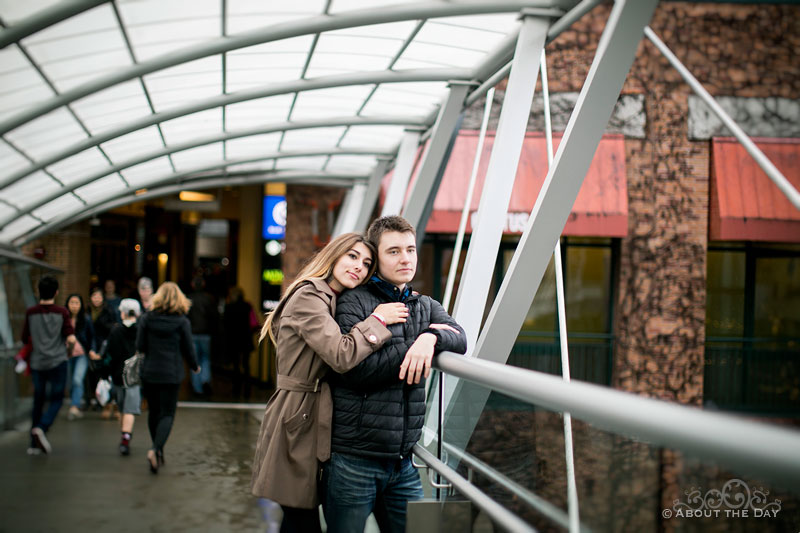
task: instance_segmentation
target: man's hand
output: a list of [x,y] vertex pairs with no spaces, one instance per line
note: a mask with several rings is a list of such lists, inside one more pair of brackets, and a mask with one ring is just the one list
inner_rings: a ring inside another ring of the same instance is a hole
[[409,348],[403,361],[400,367],[399,380],[407,378],[407,384],[419,383],[422,376],[427,378],[430,373],[432,358],[434,354],[434,348],[437,340],[436,336],[431,333],[422,333]]

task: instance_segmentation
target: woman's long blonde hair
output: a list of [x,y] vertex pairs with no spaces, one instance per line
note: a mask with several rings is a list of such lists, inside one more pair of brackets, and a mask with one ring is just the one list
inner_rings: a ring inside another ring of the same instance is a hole
[[272,327],[275,315],[285,302],[301,284],[313,278],[320,278],[326,280],[332,275],[333,268],[338,260],[358,243],[362,243],[369,249],[372,256],[372,263],[366,277],[365,281],[371,278],[377,266],[377,256],[374,246],[360,233],[345,233],[335,238],[316,254],[300,272],[295,280],[289,285],[274,311],[269,314],[264,324],[259,338],[259,342],[268,335],[274,344],[276,340]]
[[160,311],[168,313],[186,314],[191,306],[191,302],[174,282],[163,282],[159,287],[152,299],[152,311]]

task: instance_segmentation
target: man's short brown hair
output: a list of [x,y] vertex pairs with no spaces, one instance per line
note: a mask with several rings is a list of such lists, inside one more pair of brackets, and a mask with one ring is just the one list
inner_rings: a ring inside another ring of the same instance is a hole
[[402,233],[411,232],[416,238],[416,233],[414,228],[407,220],[400,216],[394,215],[380,217],[371,223],[366,233],[367,240],[374,245],[377,251],[379,245],[380,239],[383,233],[389,231],[393,231]]

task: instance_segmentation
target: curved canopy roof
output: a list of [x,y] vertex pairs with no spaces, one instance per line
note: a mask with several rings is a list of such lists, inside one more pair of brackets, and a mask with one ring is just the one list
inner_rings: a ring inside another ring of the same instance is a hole
[[289,2],[254,0],[88,0],[84,1],[0,0],[0,243],[17,245],[59,226],[115,206],[180,190],[275,181],[347,185],[368,178],[381,158],[394,157],[405,128],[430,128],[452,81],[474,84],[473,96],[494,81],[511,57],[523,8],[556,21],[579,3],[575,0],[510,1],[296,0]]

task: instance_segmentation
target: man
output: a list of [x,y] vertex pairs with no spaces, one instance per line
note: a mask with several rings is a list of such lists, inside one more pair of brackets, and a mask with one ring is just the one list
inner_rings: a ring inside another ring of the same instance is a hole
[[119,309],[121,298],[116,292],[116,285],[114,279],[107,279],[104,284],[104,293],[103,293],[106,304],[113,313],[114,318],[117,323],[121,322],[121,315]]
[[338,299],[335,317],[343,332],[372,314],[377,304],[398,301],[406,304],[409,313],[407,322],[389,326],[392,338],[350,372],[332,377],[334,408],[330,460],[323,467],[323,506],[329,533],[363,531],[367,516],[373,511],[382,531],[405,532],[407,502],[423,496],[419,473],[411,463],[411,449],[420,437],[425,413],[425,393],[423,376],[428,376],[433,355],[441,351],[466,352],[466,337],[464,331],[434,299],[414,292],[408,284],[415,276],[417,263],[415,230],[406,220],[398,216],[378,218],[368,229],[367,238],[378,250],[378,273],[367,284],[345,292]]
[[194,394],[198,396],[209,396],[211,392],[211,360],[210,356],[211,348],[211,335],[216,332],[219,321],[219,315],[216,302],[213,296],[205,290],[205,281],[202,277],[198,276],[192,279],[191,284],[193,291],[189,296],[192,304],[188,314],[192,329],[192,338],[201,371],[199,374],[191,374],[191,383]]
[[150,310],[152,306],[153,286],[152,280],[148,277],[142,277],[138,280],[137,287],[139,298],[143,312]]
[[[34,387],[34,397],[30,446],[27,453],[32,455],[51,452],[51,446],[46,436],[62,405],[67,376],[68,354],[76,340],[67,309],[54,304],[59,285],[55,278],[45,275],[38,282],[39,304],[27,309],[22,335],[22,343],[31,343],[32,349],[30,359],[31,374]],[[49,402],[48,409],[44,411],[45,400]]]

